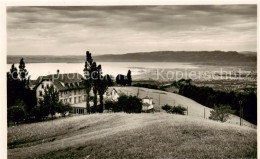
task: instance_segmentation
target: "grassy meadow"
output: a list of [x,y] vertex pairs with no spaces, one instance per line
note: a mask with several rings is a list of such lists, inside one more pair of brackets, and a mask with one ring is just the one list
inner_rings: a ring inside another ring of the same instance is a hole
[[28,124],[8,128],[8,158],[96,158],[246,158],[256,158],[256,148],[257,140],[256,129],[227,123],[221,123],[196,117],[176,115],[163,113],[143,114],[109,113],[97,114],[77,116],[38,123]]

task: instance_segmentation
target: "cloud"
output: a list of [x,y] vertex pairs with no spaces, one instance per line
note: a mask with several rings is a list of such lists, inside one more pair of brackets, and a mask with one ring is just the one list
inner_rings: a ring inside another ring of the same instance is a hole
[[98,54],[134,52],[139,51],[172,50],[235,50],[239,51],[246,50],[256,51],[256,42],[257,10],[256,5],[206,5],[196,6],[192,6],[86,6],[62,7],[58,6],[52,7],[8,7],[7,12],[8,50],[8,54],[81,54],[88,50]]

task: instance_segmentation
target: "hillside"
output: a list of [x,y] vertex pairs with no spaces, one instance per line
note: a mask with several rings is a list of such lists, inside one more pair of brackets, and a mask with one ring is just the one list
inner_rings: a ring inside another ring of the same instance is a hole
[[222,63],[226,63],[228,58],[229,63],[230,62],[252,62],[256,61],[256,57],[251,57],[243,55],[245,54],[240,54],[237,52],[212,51],[161,51],[158,51],[154,52],[148,52],[132,53],[117,55],[109,55],[97,56],[94,58],[98,61],[147,61],[152,62],[156,61],[161,62],[185,62],[214,63],[220,62]]
[[[117,54],[102,55],[96,56],[93,54],[95,61],[99,62],[158,62],[187,62],[203,64],[225,64],[227,65],[234,64],[236,65],[240,63],[249,64],[256,64],[256,54],[253,56],[249,56],[245,54],[241,54],[237,52],[212,51],[208,52],[209,51],[196,51],[198,52],[192,51],[157,51],[155,52],[141,52],[137,53]],[[26,59],[26,63],[79,63],[85,61],[85,56],[51,56],[45,55],[47,56],[41,56],[43,55],[37,56],[28,55],[22,57]],[[22,56],[7,56],[7,64],[14,63],[18,63],[21,57]]]
[[[188,116],[191,116],[200,118],[204,118],[204,109],[205,111],[205,118],[208,119],[210,115],[210,112],[212,109],[202,105],[191,99],[174,93],[157,90],[144,88],[132,87],[113,87],[120,92],[130,95],[137,95],[138,90],[139,88],[139,98],[142,98],[146,96],[153,98],[154,106],[155,110],[165,112],[160,107],[166,104],[172,105],[174,104],[175,106],[180,105],[188,109]],[[239,125],[240,123],[240,119],[239,117],[234,115],[230,115],[229,120],[228,118],[227,123],[229,123]],[[255,128],[256,126],[253,124],[247,121],[243,120],[243,125],[246,126]],[[160,101],[160,106],[159,107],[159,103]],[[160,100],[159,99],[160,96]]]
[[165,113],[143,114],[110,113],[112,114],[97,114],[72,117],[39,123],[30,124],[13,127],[8,127],[8,158],[58,158],[237,158],[256,157],[256,130],[251,128],[238,126],[226,123],[220,123],[189,116],[174,115]]

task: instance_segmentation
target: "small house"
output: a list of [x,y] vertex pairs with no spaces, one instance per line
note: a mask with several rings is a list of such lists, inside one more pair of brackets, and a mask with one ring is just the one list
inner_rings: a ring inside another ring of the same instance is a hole
[[108,88],[108,89],[104,95],[104,99],[110,100],[113,101],[117,101],[120,95],[120,93],[114,88]]
[[142,99],[142,104],[143,102],[142,109],[144,111],[149,110],[154,108],[153,104],[154,104],[152,100],[153,99],[147,96],[143,98]]

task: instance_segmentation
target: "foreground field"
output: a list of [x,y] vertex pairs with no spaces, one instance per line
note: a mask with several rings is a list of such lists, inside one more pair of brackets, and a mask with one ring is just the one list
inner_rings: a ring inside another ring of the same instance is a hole
[[248,127],[243,127],[232,124],[225,123],[221,123],[189,116],[182,116],[163,113],[143,114],[108,113],[109,114],[98,114],[79,116],[39,123],[37,123],[8,128],[8,158],[231,158],[256,157],[256,130]]

